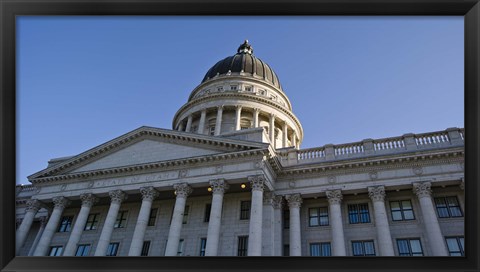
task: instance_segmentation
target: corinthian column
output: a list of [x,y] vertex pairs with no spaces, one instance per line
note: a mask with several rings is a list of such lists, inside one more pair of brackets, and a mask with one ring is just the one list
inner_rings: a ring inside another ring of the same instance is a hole
[[186,183],[182,183],[180,184],[175,184],[174,187],[176,194],[176,200],[173,213],[166,247],[165,256],[177,256],[179,242],[182,226],[183,217],[185,208],[186,200],[187,196],[192,192],[192,188]]
[[301,236],[300,231],[301,233],[300,224],[300,207],[303,201],[300,194],[296,194],[292,195],[286,195],[286,199],[288,203],[290,212],[290,256],[301,256]]
[[28,256],[33,256],[33,254],[36,248],[45,228],[47,221],[47,216],[43,216],[41,217],[40,218],[40,227],[35,238],[33,243],[28,253]]
[[283,247],[283,243],[282,222],[282,217],[283,197],[281,196],[276,196],[273,198],[274,216],[274,237],[273,241],[274,245],[274,256],[282,256]]
[[241,129],[241,125],[240,123],[241,119],[241,115],[242,107],[240,106],[236,106],[236,121],[235,130],[237,130],[237,131]]
[[33,222],[35,215],[38,211],[40,208],[40,203],[38,200],[34,199],[29,199],[26,203],[26,213],[23,219],[21,224],[17,230],[16,233],[16,254],[18,255],[20,249],[24,244],[29,231]]
[[433,256],[448,256],[448,252],[445,245],[444,238],[441,231],[433,204],[431,194],[431,182],[424,182],[422,183],[413,183],[413,191],[417,196],[419,200],[421,208],[422,214],[425,224],[425,231],[428,238],[430,249]]
[[287,147],[287,142],[288,126],[286,120],[283,125],[282,138],[282,147],[285,148]]
[[223,107],[221,106],[220,105],[217,109],[217,114],[216,121],[215,130],[214,134],[215,136],[220,135],[221,131],[222,121]]
[[158,192],[153,188],[155,187],[144,187],[139,189],[142,195],[142,202],[133,235],[132,240],[129,251],[128,256],[140,256],[142,249],[143,242],[151,210],[152,203],[154,199],[158,196]]
[[105,256],[107,252],[108,246],[110,242],[113,230],[118,214],[121,204],[127,197],[127,196],[123,191],[119,190],[109,191],[109,194],[111,199],[111,203],[107,214],[97,246],[95,252],[94,256]]
[[255,107],[253,114],[254,120],[253,120],[254,122],[253,127],[256,128],[259,126],[259,117],[260,109],[256,108]]
[[207,235],[207,240],[205,250],[205,256],[217,256],[218,252],[218,247],[220,234],[221,218],[223,203],[223,199],[224,193],[230,186],[222,179],[218,179],[216,180],[211,180],[210,185],[212,189],[212,201],[210,214]]
[[371,199],[373,203],[374,209],[375,222],[377,233],[377,239],[381,256],[394,256],[394,252],[392,240],[384,201],[385,197],[385,193],[384,186],[378,186],[376,187],[368,187],[368,192]]
[[326,191],[326,195],[328,199],[329,203],[329,208],[331,219],[332,244],[333,250],[333,256],[346,256],[346,252],[344,235],[343,224],[341,209],[340,205],[343,198],[341,190],[335,190],[331,191]]
[[274,114],[270,114],[269,127],[269,134],[270,142],[271,142],[274,147],[275,145],[275,126],[274,124],[275,120],[275,116]]
[[82,202],[81,208],[76,220],[75,224],[73,228],[62,256],[74,256],[76,248],[86,224],[90,210],[94,203],[99,200],[92,194],[81,194],[80,198]]
[[45,228],[41,238],[34,253],[34,256],[45,256],[48,252],[51,240],[55,232],[61,218],[64,208],[70,203],[66,198],[59,196],[61,197],[53,197],[54,208],[51,214],[47,224]]
[[193,118],[191,113],[188,117],[185,131],[187,132],[191,132],[192,120]]
[[205,109],[201,111],[201,115],[200,119],[197,133],[200,134],[204,134],[204,131],[206,119],[206,109]]
[[248,179],[250,181],[252,190],[251,210],[249,230],[248,256],[261,256],[262,244],[262,238],[263,206],[263,194],[265,179],[264,175],[257,175],[255,176],[249,176]]

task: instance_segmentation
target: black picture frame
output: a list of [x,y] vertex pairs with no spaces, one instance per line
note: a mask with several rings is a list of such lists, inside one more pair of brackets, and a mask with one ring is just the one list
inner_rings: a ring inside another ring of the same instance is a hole
[[[145,0],[141,1],[129,0],[98,1],[84,0],[67,1],[27,0],[0,0],[1,24],[1,53],[0,58],[1,68],[0,126],[2,131],[0,141],[1,158],[0,163],[0,191],[2,203],[0,207],[0,265],[1,271],[213,271],[235,270],[242,271],[258,271],[262,270],[281,271],[479,271],[479,230],[478,221],[480,214],[478,198],[479,193],[479,136],[480,124],[479,120],[480,56],[480,4],[478,0],[345,0],[287,1],[277,0],[268,1],[234,0],[230,1],[214,0],[197,1],[189,0]],[[16,133],[15,117],[16,111],[15,82],[15,19],[16,15],[301,15],[305,16],[314,15],[463,15],[465,20],[465,159],[466,201],[465,218],[466,258],[436,257],[379,257],[365,258],[343,257],[316,258],[302,257],[192,257],[186,258],[164,257],[153,258],[131,257],[87,257],[83,258],[67,257],[50,258],[46,257],[15,257],[15,155]]]

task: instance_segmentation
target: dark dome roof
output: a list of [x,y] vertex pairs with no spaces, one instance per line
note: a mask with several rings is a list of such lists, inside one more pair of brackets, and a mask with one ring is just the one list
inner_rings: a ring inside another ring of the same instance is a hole
[[258,58],[253,55],[253,49],[246,39],[245,42],[238,48],[237,52],[234,56],[230,56],[218,62],[212,67],[208,71],[202,81],[202,83],[218,75],[222,75],[230,73],[243,73],[263,80],[275,86],[280,89],[282,89],[277,76],[270,66]]

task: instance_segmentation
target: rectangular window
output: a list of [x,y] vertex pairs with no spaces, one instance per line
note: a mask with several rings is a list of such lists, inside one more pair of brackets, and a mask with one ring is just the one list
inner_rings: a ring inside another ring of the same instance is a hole
[[284,229],[289,229],[290,223],[290,211],[286,209],[284,210],[283,211],[283,225]]
[[231,85],[230,88],[232,90],[237,90],[237,85]]
[[310,256],[331,256],[331,245],[329,242],[325,242],[323,243],[311,243],[310,246]]
[[375,252],[374,243],[371,239],[370,241],[352,241],[352,250],[353,256],[375,256]]
[[364,203],[360,204],[354,204],[348,205],[349,220],[350,224],[366,223],[370,223],[370,219],[368,205],[367,203]]
[[114,228],[124,228],[126,225],[127,211],[119,211],[116,221],[114,225]]
[[215,128],[217,127],[213,126],[210,126],[209,129],[209,134],[210,136],[214,136],[215,134]]
[[184,210],[183,219],[182,223],[185,224],[187,224],[188,221],[189,207],[190,206],[186,205]]
[[411,203],[410,200],[404,200],[402,201],[392,201],[391,200],[390,205],[392,220],[395,221],[414,220],[415,219],[413,211],[413,208]]
[[328,208],[326,207],[321,207],[319,208],[310,208],[309,211],[309,225],[310,227],[317,226],[325,226],[329,225],[328,212]]
[[89,255],[89,251],[91,246],[90,244],[80,244],[79,246],[78,244],[77,250],[75,256],[87,256]]
[[93,230],[97,229],[98,221],[99,214],[89,214],[84,230]]
[[110,243],[107,249],[106,256],[116,256],[118,252],[119,243]]
[[463,216],[456,196],[451,196],[449,197],[438,197],[434,198],[438,216],[440,218],[457,217],[461,217]]
[[211,210],[211,203],[207,203],[209,204],[206,204],[205,209],[204,218],[204,222],[209,222]]
[[60,232],[69,232],[71,231],[71,227],[73,219],[73,216],[63,216],[61,220],[60,224],[57,231]]
[[248,236],[239,236],[238,239],[238,251],[237,256],[247,256],[248,252],[247,253],[248,245]]
[[144,241],[142,246],[141,255],[139,256],[148,256],[150,244],[150,241]]
[[241,201],[241,207],[240,216],[240,220],[246,220],[250,219],[250,212],[251,202],[249,201]]
[[184,239],[180,239],[179,242],[177,252],[177,256],[183,256],[184,254]]
[[218,88],[217,86],[217,91],[221,92],[222,90],[223,92],[223,86],[219,86]]
[[200,249],[199,256],[205,256],[205,252],[206,246],[207,238],[201,238],[200,243]]
[[464,247],[464,238],[463,236],[460,236],[456,237],[445,237],[450,257],[451,256],[465,256]]
[[147,226],[155,226],[157,214],[158,213],[158,209],[156,208],[152,208],[154,209],[151,209],[148,222]]
[[423,256],[423,252],[420,240],[421,239],[415,238],[411,239],[397,239],[397,244],[399,255],[400,256]]
[[49,255],[47,256],[61,256],[63,250],[63,246],[53,246],[51,247],[50,248]]
[[290,256],[290,248],[289,244],[284,244],[283,251],[283,256]]
[[246,86],[245,89],[245,91],[250,92],[254,89],[250,86]]

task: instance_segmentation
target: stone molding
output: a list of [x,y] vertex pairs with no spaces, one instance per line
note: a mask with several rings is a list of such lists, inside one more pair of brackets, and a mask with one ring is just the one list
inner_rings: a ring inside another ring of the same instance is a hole
[[301,194],[293,194],[291,195],[286,195],[285,198],[287,200],[289,208],[300,208],[302,203],[303,203],[303,198],[302,200]]
[[337,204],[340,205],[343,198],[343,196],[341,190],[330,190],[332,191],[327,191],[325,192],[329,203],[331,205]]
[[152,186],[147,186],[149,187],[144,187],[140,188],[140,192],[142,196],[142,200],[151,201],[153,201],[159,194],[159,192]]
[[423,182],[419,183],[413,183],[413,191],[417,196],[418,198],[427,197],[431,197],[432,192],[431,187],[431,182]]
[[273,203],[272,204],[275,209],[282,209],[283,207],[283,202],[284,204],[283,197],[279,195],[278,196],[274,196],[273,201]]
[[52,200],[54,204],[54,209],[62,209],[62,210],[70,204],[70,201],[66,198],[62,196],[56,196],[58,197],[53,197]]
[[90,193],[86,194],[84,194],[80,195],[80,200],[81,198],[82,204],[80,205],[87,207],[91,207],[100,200],[94,195]]
[[212,194],[221,194],[223,195],[225,191],[229,189],[229,184],[224,181],[226,180],[222,179],[213,179],[215,180],[210,180],[209,183],[212,189]]
[[176,197],[178,198],[179,197],[187,198],[193,191],[193,189],[186,183],[180,183],[178,184],[174,184],[173,187],[176,193]]
[[384,186],[377,186],[373,187],[368,187],[368,194],[372,201],[377,202],[384,202],[386,195]]
[[114,190],[109,192],[109,195],[111,199],[111,203],[115,203],[120,204],[125,200],[127,199],[128,195],[121,190]]
[[257,190],[258,191],[262,191],[264,190],[265,182],[266,180],[264,175],[262,174],[263,175],[248,176],[248,180],[250,181],[251,186],[251,190],[253,191]]
[[36,213],[41,207],[41,202],[39,200],[35,199],[28,199],[26,202],[26,212],[32,212]]

